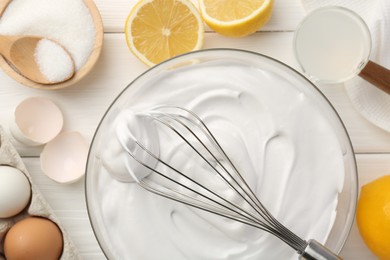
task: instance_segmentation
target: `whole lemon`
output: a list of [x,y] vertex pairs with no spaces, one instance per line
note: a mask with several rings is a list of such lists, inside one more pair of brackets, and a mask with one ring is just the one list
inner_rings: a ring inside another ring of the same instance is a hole
[[390,260],[390,175],[386,175],[362,187],[357,208],[357,224],[361,235],[364,241],[371,251],[382,260]]

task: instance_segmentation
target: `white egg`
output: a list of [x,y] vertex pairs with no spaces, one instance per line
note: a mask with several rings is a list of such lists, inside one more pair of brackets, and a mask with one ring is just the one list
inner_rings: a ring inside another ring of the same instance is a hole
[[28,204],[30,200],[31,194],[31,188],[30,183],[25,174],[19,170],[13,167],[9,166],[2,165],[0,168],[0,218],[6,218],[11,217],[16,215],[25,209]]

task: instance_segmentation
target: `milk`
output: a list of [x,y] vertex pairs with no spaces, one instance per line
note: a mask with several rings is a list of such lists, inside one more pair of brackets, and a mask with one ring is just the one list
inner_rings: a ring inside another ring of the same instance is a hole
[[367,27],[361,18],[347,9],[336,7],[331,7],[317,10],[308,15],[298,28],[295,37],[295,49],[297,58],[305,73],[310,76],[313,80],[328,83],[333,83],[342,82],[358,74],[367,62],[370,50],[371,42],[369,32]]

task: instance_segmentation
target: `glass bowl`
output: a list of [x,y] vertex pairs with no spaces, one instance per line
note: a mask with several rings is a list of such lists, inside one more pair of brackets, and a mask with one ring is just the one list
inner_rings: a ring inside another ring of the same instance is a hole
[[[336,145],[332,148],[334,153],[340,154],[340,166],[337,170],[341,173],[342,182],[335,196],[337,204],[334,209],[335,214],[328,216],[333,222],[322,242],[327,247],[333,251],[339,253],[347,238],[354,219],[357,196],[358,192],[356,163],[352,146],[347,132],[338,114],[323,94],[318,90],[316,86],[295,70],[279,61],[257,53],[242,50],[228,49],[210,49],[185,54],[166,61],[150,69],[138,77],[122,91],[107,110],[100,123],[95,134],[90,148],[86,172],[86,199],[89,217],[96,237],[105,255],[110,259],[139,259],[153,251],[148,245],[166,243],[174,231],[167,230],[166,226],[155,226],[153,233],[149,230],[139,230],[145,240],[140,242],[141,254],[124,255],[120,249],[138,242],[137,239],[132,242],[131,238],[137,238],[137,234],[131,233],[119,235],[120,231],[117,225],[115,230],[113,223],[118,219],[122,219],[124,225],[131,225],[132,218],[126,216],[127,212],[123,209],[133,198],[120,195],[109,183],[117,183],[114,185],[137,185],[118,182],[106,171],[102,161],[102,154],[110,141],[107,137],[110,133],[110,127],[114,119],[125,108],[135,105],[142,100],[147,102],[149,97],[154,95],[158,86],[151,86],[151,82],[158,82],[160,78],[173,73],[181,73],[191,71],[200,66],[217,63],[226,64],[227,68],[231,62],[239,62],[249,70],[258,71],[266,71],[271,76],[287,82],[299,90],[297,97],[313,102],[324,120],[323,124],[335,138]],[[307,210],[320,211],[315,213],[321,214],[322,210],[315,207],[316,201],[314,196],[312,200],[305,204],[306,211],[292,210],[290,215],[301,214],[299,218],[300,225],[306,225],[305,220]],[[280,94],[280,101],[277,95],[274,103],[289,116],[295,116],[289,107],[284,105],[282,100],[290,99]],[[297,131],[315,131],[309,129],[318,129],[314,122],[304,121]],[[179,95],[175,102],[182,105],[189,101]],[[298,146],[304,144],[304,135],[297,144]],[[185,252],[189,250],[179,247],[174,250]],[[163,94],[169,97],[169,87]],[[317,193],[327,193],[327,190],[322,190]],[[319,135],[318,140],[327,137]],[[108,195],[115,192],[117,197]],[[185,83],[182,91],[187,91]],[[332,145],[324,144],[324,149]],[[318,175],[313,176],[317,179],[322,177]],[[257,88],[250,89],[256,93]],[[188,82],[195,80],[189,77]],[[309,158],[298,158],[303,161]],[[202,94],[195,91],[194,95]],[[141,209],[133,208],[134,212]],[[209,80],[206,74],[204,80]],[[298,114],[295,120],[300,120]],[[166,259],[162,256],[158,259]],[[236,80],[240,81],[239,75]],[[159,208],[158,202],[155,207]],[[196,260],[201,257],[195,256]],[[163,239],[165,235],[168,239]],[[312,237],[303,237],[307,239]]]

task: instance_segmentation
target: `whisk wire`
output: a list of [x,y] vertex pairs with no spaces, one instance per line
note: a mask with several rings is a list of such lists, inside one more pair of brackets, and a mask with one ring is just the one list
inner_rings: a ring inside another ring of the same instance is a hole
[[[219,215],[246,224],[262,229],[266,231],[265,227],[256,222],[249,221],[245,218],[231,214],[231,212],[222,208],[217,208],[212,204],[206,202],[195,198],[176,190],[172,190],[164,187],[165,190],[163,192],[161,189],[153,187],[154,182],[149,182],[142,180],[140,183],[141,186],[149,191],[150,191],[161,196],[163,196],[173,200],[180,201],[181,196],[188,198],[184,202],[184,204],[204,210],[210,212],[215,212]],[[176,193],[179,196],[175,196]]]
[[[195,121],[188,119],[190,118],[182,117],[188,120],[196,126],[198,126],[205,131],[206,135],[218,150],[221,155],[222,155],[224,160],[228,162],[230,166],[239,178],[242,184],[247,189],[241,189],[261,211],[265,218],[272,222],[277,226],[280,226],[280,224],[270,213],[263,205],[258,198],[254,193],[247,183],[223,149],[212,133],[204,122],[193,112],[187,109],[180,107],[170,106],[185,111],[195,118],[196,118],[200,125],[196,125]],[[217,160],[220,165],[225,171],[233,180],[237,185],[242,188],[234,176]],[[207,147],[205,147],[208,151]],[[202,145],[205,146],[205,144]]]
[[[159,113],[161,115],[168,117],[183,126],[203,147],[214,160],[225,172],[234,182],[234,183],[228,181],[224,175],[215,167],[211,163],[207,158],[203,155],[181,134],[169,125],[169,122],[164,124],[169,127],[179,135],[183,141],[184,141],[205,161],[222,179],[230,188],[237,192],[239,196],[243,199],[259,214],[262,214],[257,210],[264,208],[258,200],[253,199],[256,198],[253,192],[249,193],[251,190],[245,181],[238,172],[234,166],[231,161],[224,152],[219,144],[207,127],[202,121],[198,122],[205,128],[199,127],[199,128],[218,150],[218,152],[223,154],[223,159],[229,163],[235,170],[240,176],[242,183],[239,183],[235,177],[230,173],[217,157],[207,146],[195,132],[187,125],[183,121],[178,119],[178,118],[186,120],[193,124],[195,126],[200,126],[195,122],[187,117],[180,115],[175,116],[171,114]],[[248,200],[248,198],[255,204],[260,203],[255,206]],[[248,191],[244,189],[242,185],[245,185]],[[236,188],[233,184],[237,185]],[[199,118],[196,119],[200,120]],[[158,121],[162,122],[161,120]],[[241,191],[237,190],[240,189]],[[188,111],[190,113],[192,112]]]
[[[220,206],[224,207],[240,215],[250,218],[253,222],[257,222],[261,224],[259,220],[252,214],[240,207],[236,204],[230,201],[196,181],[190,178],[189,177],[173,167],[151,153],[148,153],[164,165],[177,173],[181,176],[200,187],[211,194],[220,199],[229,205],[233,207],[233,208],[227,206],[206,196],[205,195],[190,188],[177,181],[172,179],[160,172],[159,171],[159,175],[169,179],[174,182],[180,186],[193,192],[203,197],[207,200],[212,200],[212,202],[216,203]],[[210,167],[220,175],[223,179],[235,192],[239,193],[239,191],[229,183],[226,179],[196,148],[178,131],[165,121],[158,117],[151,117],[154,119],[163,124],[173,131],[184,140],[186,144],[190,146]],[[202,145],[204,144],[197,135],[184,125]],[[205,147],[210,154],[214,157],[215,160],[219,162],[215,156],[211,152],[207,147]],[[182,124],[183,123],[174,118],[168,115],[164,114],[164,116],[167,116]],[[145,146],[142,148],[148,150]],[[246,200],[243,196],[242,198]],[[247,201],[248,205],[250,203]]]
[[[196,203],[192,203],[189,201],[183,200],[174,196],[170,195],[169,193],[163,192],[161,190],[153,188],[150,184],[142,180],[140,184],[144,189],[158,195],[180,203],[211,213],[242,223],[259,229],[270,233],[277,237],[281,240],[288,244],[289,244],[288,238],[279,233],[274,233],[270,231],[264,223],[255,223],[233,215],[223,211],[216,210],[213,205],[210,204],[210,207],[200,206],[201,205]],[[188,198],[196,201],[194,198],[179,192],[177,193]],[[199,203],[205,203],[205,202],[198,200]],[[296,251],[300,254],[302,252]]]
[[[266,228],[266,226],[258,221],[255,217],[244,210],[234,203],[224,198],[218,194],[209,189],[200,183],[190,178],[173,167],[158,157],[154,154],[142,144],[136,140],[134,140],[135,144],[141,148],[157,161],[168,168],[177,173],[199,187],[228,204],[233,207],[229,207],[224,204],[201,193],[187,186],[155,169],[155,168],[148,165],[138,158],[131,152],[127,146],[124,148],[127,152],[135,161],[143,166],[149,170],[154,172],[175,184],[188,190],[218,205],[219,206],[234,212],[235,213],[240,216],[248,219],[257,224]],[[166,190],[169,191],[175,191],[171,188]],[[140,180],[145,184],[146,183],[144,180]],[[165,186],[160,185],[161,188]],[[192,197],[186,196],[190,199]],[[161,195],[161,191],[159,194]]]

